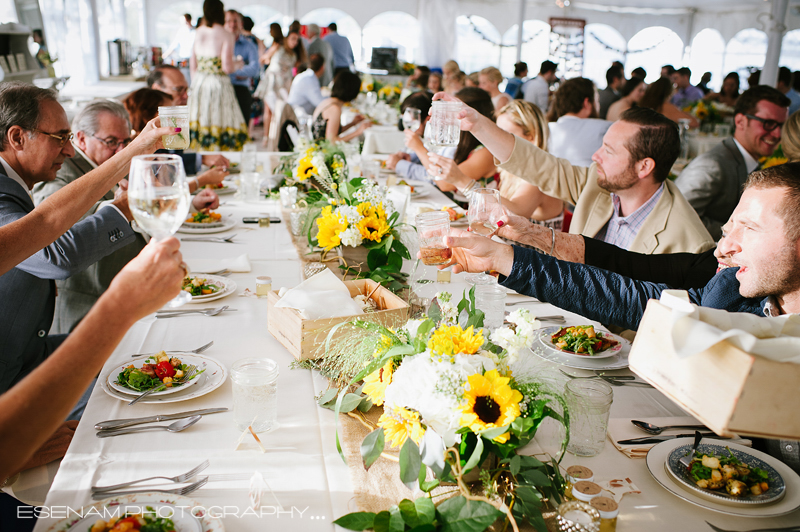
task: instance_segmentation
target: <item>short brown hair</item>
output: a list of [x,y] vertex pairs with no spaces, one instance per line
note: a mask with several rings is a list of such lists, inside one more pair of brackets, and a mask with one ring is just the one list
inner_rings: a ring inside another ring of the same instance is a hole
[[789,98],[775,88],[765,85],[757,85],[745,91],[739,96],[734,109],[734,116],[738,114],[755,114],[757,105],[761,101],[765,100],[781,107],[790,107],[791,101]]
[[788,238],[794,241],[800,239],[800,162],[791,162],[750,173],[743,189],[754,188],[758,189],[781,188],[787,188],[787,194],[782,203],[777,208],[777,213],[784,221]]
[[321,54],[315,53],[310,55],[309,60],[309,66],[312,71],[317,72],[323,67],[324,63],[324,58]]
[[130,123],[131,127],[137,134],[141,132],[148,122],[158,115],[158,106],[170,105],[172,101],[172,97],[168,94],[158,90],[149,88],[142,88],[128,95],[123,101],[124,106],[130,116]]
[[633,107],[622,113],[620,120],[639,126],[638,132],[626,141],[625,146],[629,152],[631,159],[631,165],[646,158],[652,158],[655,164],[654,177],[658,183],[666,180],[672,167],[680,152],[680,139],[677,124],[654,110],[640,107]]
[[33,85],[16,81],[0,83],[0,151],[4,151],[6,147],[6,139],[9,129],[16,125],[29,132],[32,137],[36,134],[32,131],[38,126],[41,117],[41,102],[48,100],[57,102],[58,95],[54,90],[39,88]]
[[[583,109],[584,101],[588,98],[590,102],[594,102],[594,84],[590,79],[578,77],[567,80],[562,83],[555,95],[551,111],[548,115],[548,119],[554,121],[568,113],[578,113]],[[596,116],[596,110],[593,116]]]

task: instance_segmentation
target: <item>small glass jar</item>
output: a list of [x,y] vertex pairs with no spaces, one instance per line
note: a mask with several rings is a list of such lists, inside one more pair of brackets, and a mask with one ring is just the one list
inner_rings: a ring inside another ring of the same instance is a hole
[[264,432],[277,428],[277,380],[279,373],[278,365],[275,361],[265,358],[249,358],[236,361],[231,368],[231,376],[233,396],[233,410],[235,427],[240,430],[245,430],[252,425],[254,432]]
[[260,298],[266,298],[272,290],[272,278],[268,276],[257,276],[256,279],[256,295]]
[[507,294],[506,290],[495,282],[491,284],[480,284],[475,286],[475,302],[476,308],[484,312],[484,327],[492,330],[502,327],[505,315],[505,301]]
[[181,128],[180,132],[173,134],[162,136],[162,142],[164,149],[171,150],[184,150],[189,148],[190,140],[189,115],[188,106],[159,106],[158,113],[162,127]]
[[570,440],[566,450],[578,456],[593,456],[601,452],[604,447],[606,438],[610,408],[613,400],[613,390],[609,384],[598,379],[572,379],[566,385],[564,395],[570,414]]
[[572,493],[572,488],[575,483],[582,480],[589,481],[589,482],[593,481],[593,472],[587,467],[578,465],[574,465],[567,468],[565,495],[566,500],[573,500],[575,499]]
[[240,192],[242,199],[247,202],[257,202],[260,198],[260,174],[253,172],[241,172],[239,179],[241,187]]
[[305,264],[303,270],[304,278],[307,279],[313,276],[326,270],[327,268],[324,263],[318,262],[311,262]]
[[598,511],[586,502],[578,501],[566,501],[558,506],[558,513],[556,517],[557,529],[560,532],[599,532],[600,521],[601,519]]
[[281,204],[282,208],[286,209],[290,209],[294,206],[297,201],[297,194],[298,190],[297,187],[291,186],[293,187],[280,187],[279,191],[280,195]]
[[590,481],[581,480],[573,484],[572,494],[576,500],[589,503],[595,498],[599,496],[602,490],[600,486]]
[[615,532],[619,508],[618,504],[613,499],[606,497],[596,497],[589,503],[593,508],[597,509],[601,517],[600,528],[600,532]]
[[295,236],[301,236],[307,221],[308,209],[302,208],[293,208],[290,213],[290,227],[291,233]]
[[418,214],[415,219],[419,242],[420,252],[422,261],[425,265],[434,266],[449,263],[453,252],[444,244],[444,238],[449,235],[450,227],[450,222],[449,213],[442,211],[434,211]]
[[462,108],[461,102],[453,102],[441,100],[437,100],[432,103],[429,133],[432,144],[437,147],[456,147],[460,140],[461,127],[460,126],[460,120],[457,116]]

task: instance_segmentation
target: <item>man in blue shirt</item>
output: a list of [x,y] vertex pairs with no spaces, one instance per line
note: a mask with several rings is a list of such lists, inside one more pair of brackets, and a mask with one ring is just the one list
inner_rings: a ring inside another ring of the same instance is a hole
[[331,46],[333,53],[333,63],[334,69],[333,76],[335,77],[341,70],[350,70],[354,63],[354,57],[350,42],[346,37],[342,36],[337,33],[337,26],[335,22],[328,25],[329,33],[323,40]]
[[681,110],[687,106],[703,98],[704,94],[702,90],[690,84],[690,79],[691,73],[690,69],[686,67],[682,67],[676,71],[671,75],[671,79],[676,88],[675,94],[672,96],[671,103]]
[[789,117],[800,108],[800,93],[794,90],[793,85],[793,79],[794,77],[792,71],[786,67],[780,67],[779,71],[777,84],[776,88],[784,94],[791,102],[789,109]]
[[514,78],[508,79],[505,92],[514,99],[521,98],[521,89],[528,75],[528,65],[524,62],[519,62],[515,64]]
[[224,27],[236,37],[234,52],[234,58],[240,58],[244,61],[245,66],[229,75],[243,116],[249,124],[251,114],[252,96],[251,92],[252,80],[259,75],[259,67],[258,46],[242,34],[243,22],[242,15],[234,10],[228,10],[225,15]]

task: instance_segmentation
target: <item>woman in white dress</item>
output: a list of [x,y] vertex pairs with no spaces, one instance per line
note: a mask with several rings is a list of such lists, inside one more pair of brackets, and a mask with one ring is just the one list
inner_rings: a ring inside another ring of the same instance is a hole
[[500,71],[494,67],[487,67],[480,71],[478,75],[479,82],[478,87],[486,91],[490,94],[494,108],[496,111],[504,107],[512,101],[512,98],[499,90],[499,85],[504,79]]
[[192,83],[189,101],[189,113],[191,133],[191,149],[213,151],[241,150],[242,146],[249,140],[247,123],[241,112],[229,75],[243,66],[243,61],[233,59],[235,37],[223,27],[225,10],[221,0],[205,0],[203,5],[204,25],[197,28],[190,63]]
[[272,113],[278,99],[286,99],[292,83],[294,70],[304,59],[305,55],[299,33],[295,31],[290,31],[283,40],[282,45],[277,47],[269,59],[269,65],[261,79],[253,96],[263,99],[264,105],[264,114],[263,118],[264,128],[264,145],[266,146],[269,140],[269,131]]

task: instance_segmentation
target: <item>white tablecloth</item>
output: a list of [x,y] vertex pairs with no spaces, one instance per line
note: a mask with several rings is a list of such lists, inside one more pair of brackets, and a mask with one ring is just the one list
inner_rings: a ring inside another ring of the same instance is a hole
[[363,148],[363,154],[390,154],[405,150],[405,138],[404,133],[398,130],[396,126],[380,126],[376,125],[367,129],[364,134],[365,138]]
[[[331,531],[333,520],[350,511],[356,511],[349,473],[335,449],[333,412],[316,406],[315,397],[328,386],[318,374],[307,370],[289,370],[292,357],[267,330],[267,300],[240,296],[247,287],[253,292],[255,276],[271,275],[274,289],[299,283],[301,265],[282,223],[263,228],[240,224],[222,235],[237,233],[236,244],[182,243],[182,252],[189,258],[220,258],[249,253],[253,269],[251,273],[230,275],[238,285],[237,293],[213,304],[226,304],[237,310],[213,318],[198,316],[156,320],[151,315],[137,323],[127,334],[106,365],[104,371],[129,359],[130,354],[165,349],[192,349],[213,340],[215,344],[204,353],[230,367],[236,360],[247,357],[269,357],[279,362],[278,429],[260,436],[269,451],[263,455],[249,439],[243,450],[233,451],[239,432],[234,428],[231,412],[206,416],[192,427],[178,434],[154,432],[103,439],[95,437],[94,423],[104,420],[169,413],[211,407],[232,407],[230,380],[208,395],[185,402],[160,405],[138,404],[130,407],[96,387],[74,439],[49,492],[45,506],[79,508],[91,502],[89,488],[94,484],[106,485],[154,475],[177,475],[209,458],[211,465],[202,475],[263,473],[284,512],[240,517],[248,506],[248,480],[214,481],[189,496],[207,507],[225,507],[223,522],[229,532],[274,530]],[[705,530],[705,519],[724,528],[760,528],[786,526],[800,522],[800,514],[769,519],[743,520],[699,508],[676,498],[658,485],[647,472],[644,460],[632,460],[617,452],[608,441],[602,454],[589,459],[566,455],[563,465],[584,464],[594,471],[596,480],[626,477],[634,481],[644,493],[623,499],[618,525],[619,532],[642,531]],[[616,387],[611,417],[630,419],[685,415],[681,410],[653,388]],[[420,284],[415,281],[436,278],[436,269],[422,266],[411,280],[424,297],[445,289],[458,298],[467,285],[459,274],[451,284]],[[220,211],[236,218],[262,212],[277,212],[277,205],[270,202],[250,204],[230,199]],[[533,300],[527,308],[539,315],[564,314],[569,323],[585,323],[589,320]],[[432,190],[425,201],[435,206],[448,203],[446,197]],[[39,519],[35,531],[45,531],[55,520]],[[548,445],[543,429],[542,445],[533,443],[533,452]],[[264,498],[266,506],[274,505],[270,496]]]

